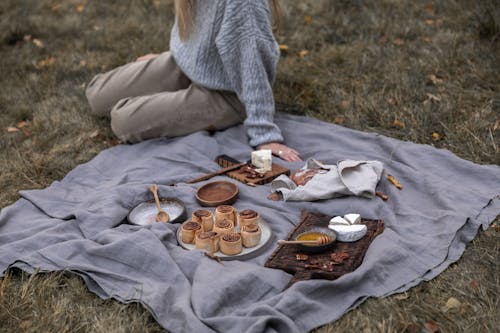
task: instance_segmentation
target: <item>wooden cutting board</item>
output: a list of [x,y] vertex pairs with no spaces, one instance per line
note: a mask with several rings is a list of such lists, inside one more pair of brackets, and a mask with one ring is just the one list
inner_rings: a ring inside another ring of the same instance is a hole
[[[250,185],[260,185],[268,183],[280,175],[284,174],[286,175],[290,175],[290,170],[276,163],[272,163],[272,170],[265,173],[263,177],[250,178],[244,173],[240,173],[238,169],[226,173],[226,175],[243,183]],[[216,162],[222,167],[227,167],[239,163],[238,161],[231,158],[225,155],[221,155],[216,158]]]
[[[382,232],[384,228],[384,224],[382,220],[374,220],[362,219],[362,223],[366,224],[368,229],[367,234],[361,239],[355,242],[337,242],[329,249],[319,254],[304,253],[297,245],[282,245],[278,247],[265,263],[265,267],[280,269],[294,275],[285,289],[298,281],[313,279],[321,279],[334,280],[347,273],[354,271],[362,262],[366,252],[373,239]],[[299,234],[308,228],[314,226],[327,227],[331,216],[317,213],[310,213],[303,209],[301,221],[289,234],[287,240],[293,240]],[[338,264],[331,265],[332,260],[332,254],[339,255],[347,254],[348,258]],[[306,254],[309,259],[301,261],[297,260],[297,254]],[[330,265],[332,271],[326,271],[323,265]],[[317,266],[317,268],[310,268]]]

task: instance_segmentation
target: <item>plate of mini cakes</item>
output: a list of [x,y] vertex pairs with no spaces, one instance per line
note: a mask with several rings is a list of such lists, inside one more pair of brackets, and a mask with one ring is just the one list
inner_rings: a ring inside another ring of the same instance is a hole
[[188,250],[200,249],[217,256],[222,260],[242,260],[254,257],[269,243],[272,233],[270,226],[261,218],[259,213],[254,210],[249,209],[245,209],[238,212],[232,205],[219,205],[214,210],[206,209],[200,209],[193,212],[190,219],[184,222],[177,230],[177,239],[179,244],[184,248]]

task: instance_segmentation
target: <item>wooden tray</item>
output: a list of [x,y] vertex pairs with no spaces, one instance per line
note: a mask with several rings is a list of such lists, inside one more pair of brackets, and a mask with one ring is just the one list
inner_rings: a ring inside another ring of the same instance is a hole
[[[238,169],[234,171],[227,172],[226,175],[243,183],[251,185],[260,185],[265,184],[270,182],[281,174],[290,175],[290,170],[276,163],[272,163],[272,170],[264,174],[264,177],[260,178],[247,178],[246,174],[240,173]],[[225,155],[221,155],[216,158],[216,162],[222,167],[227,167],[239,163],[239,162]]]
[[[282,245],[277,248],[265,263],[265,267],[280,269],[294,275],[285,289],[289,287],[297,281],[313,279],[321,279],[334,280],[347,273],[354,271],[362,262],[366,252],[373,239],[382,232],[384,228],[384,224],[382,220],[376,220],[362,219],[362,223],[366,224],[368,229],[367,234],[361,239],[355,242],[348,243],[336,241],[332,248],[318,254],[306,253],[300,250],[298,246],[294,245]],[[323,214],[315,213],[310,213],[303,209],[302,214],[301,221],[289,234],[287,239],[294,239],[300,233],[309,227],[314,226],[326,227],[331,217]],[[334,264],[331,271],[326,271],[322,269],[322,265],[332,262],[331,255],[334,253],[338,255],[342,253],[346,253],[350,256],[340,264]],[[309,258],[304,261],[299,261],[295,258],[297,254],[306,254]],[[317,265],[319,268],[309,268]]]

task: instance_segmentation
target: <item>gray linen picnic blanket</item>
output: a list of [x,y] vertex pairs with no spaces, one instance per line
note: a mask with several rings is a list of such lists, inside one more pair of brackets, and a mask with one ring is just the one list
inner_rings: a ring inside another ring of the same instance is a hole
[[[357,212],[366,218],[385,220],[386,230],[371,243],[360,268],[334,281],[314,280],[299,282],[283,291],[292,276],[282,271],[262,267],[276,246],[274,242],[258,256],[244,261],[230,261],[220,264],[197,251],[186,251],[176,244],[176,231],[180,224],[155,224],[145,227],[126,224],[126,215],[136,204],[152,198],[148,190],[149,184],[158,183],[161,196],[177,197],[185,202],[189,213],[199,208],[193,195],[200,184],[185,184],[188,179],[219,169],[213,158],[225,153],[242,161],[252,154],[241,125],[213,134],[201,132],[175,139],[162,138],[131,145],[120,145],[103,151],[91,161],[77,167],[61,180],[42,190],[20,191],[22,199],[0,211],[0,273],[9,267],[19,267],[29,272],[67,270],[81,275],[91,291],[103,298],[113,298],[125,302],[140,302],[150,311],[159,323],[171,332],[303,332],[336,319],[369,297],[379,297],[406,290],[422,281],[431,279],[460,257],[466,245],[476,234],[480,226],[487,227],[500,212],[500,166],[478,165],[459,158],[449,151],[352,130],[306,117],[278,114],[276,120],[290,145],[300,151],[304,159],[313,158],[332,164],[340,160],[377,160],[383,163],[385,171],[395,176],[405,186],[401,192],[382,178],[377,189],[389,195],[389,201],[351,196],[314,202],[276,202],[265,199],[270,192],[270,185],[253,188],[239,183],[240,197],[234,205],[236,209],[256,209],[272,228],[274,240],[284,238],[299,221],[301,208],[334,216]],[[303,162],[289,163],[277,161],[293,170],[301,168]]]

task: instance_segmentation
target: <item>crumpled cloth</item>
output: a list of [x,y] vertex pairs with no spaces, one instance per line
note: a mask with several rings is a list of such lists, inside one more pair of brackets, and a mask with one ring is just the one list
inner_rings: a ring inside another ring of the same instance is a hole
[[349,195],[371,198],[375,195],[375,189],[381,177],[383,170],[383,164],[378,161],[367,161],[341,160],[335,165],[324,164],[312,158],[307,160],[301,170],[316,169],[323,169],[317,173],[304,185],[298,185],[286,175],[281,175],[272,181],[271,186],[271,190],[282,194],[284,201],[312,201],[332,198]]
[[[212,134],[204,131],[177,138],[161,138],[130,145],[119,145],[103,151],[90,161],[77,167],[45,189],[20,191],[20,200],[0,210],[0,273],[10,267],[18,267],[29,272],[66,270],[82,276],[90,291],[102,298],[111,298],[126,302],[138,302],[148,309],[159,323],[170,332],[242,332],[246,333],[307,332],[313,328],[335,320],[370,297],[379,297],[406,290],[422,281],[432,279],[458,259],[481,226],[487,228],[500,212],[500,167],[496,165],[480,165],[462,159],[448,151],[424,145],[401,141],[376,134],[357,131],[310,118],[277,113],[275,119],[290,146],[298,150],[304,159],[333,160],[377,160],[383,163],[386,172],[395,176],[405,187],[401,190],[382,180],[377,187],[389,196],[389,200],[351,196],[312,202],[288,202],[267,200],[271,184],[250,187],[221,175],[208,181],[223,180],[233,181],[239,188],[239,198],[233,205],[238,211],[254,208],[271,227],[273,235],[270,243],[255,257],[242,261],[217,262],[206,257],[201,250],[186,251],[177,244],[176,233],[180,224],[158,223],[145,227],[126,224],[127,214],[140,202],[153,199],[148,186],[159,183],[159,196],[178,198],[186,204],[188,216],[199,207],[195,199],[196,190],[206,182],[190,184],[186,181],[221,168],[214,160],[221,153],[242,161],[248,160],[252,152],[242,125]],[[356,212],[366,219],[384,219],[385,230],[371,243],[358,269],[333,281],[323,280],[300,281],[284,291],[292,276],[281,270],[265,268],[264,264],[276,247],[276,239],[283,239],[300,221],[301,209],[333,216]],[[276,161],[292,170],[300,168],[304,162]]]

